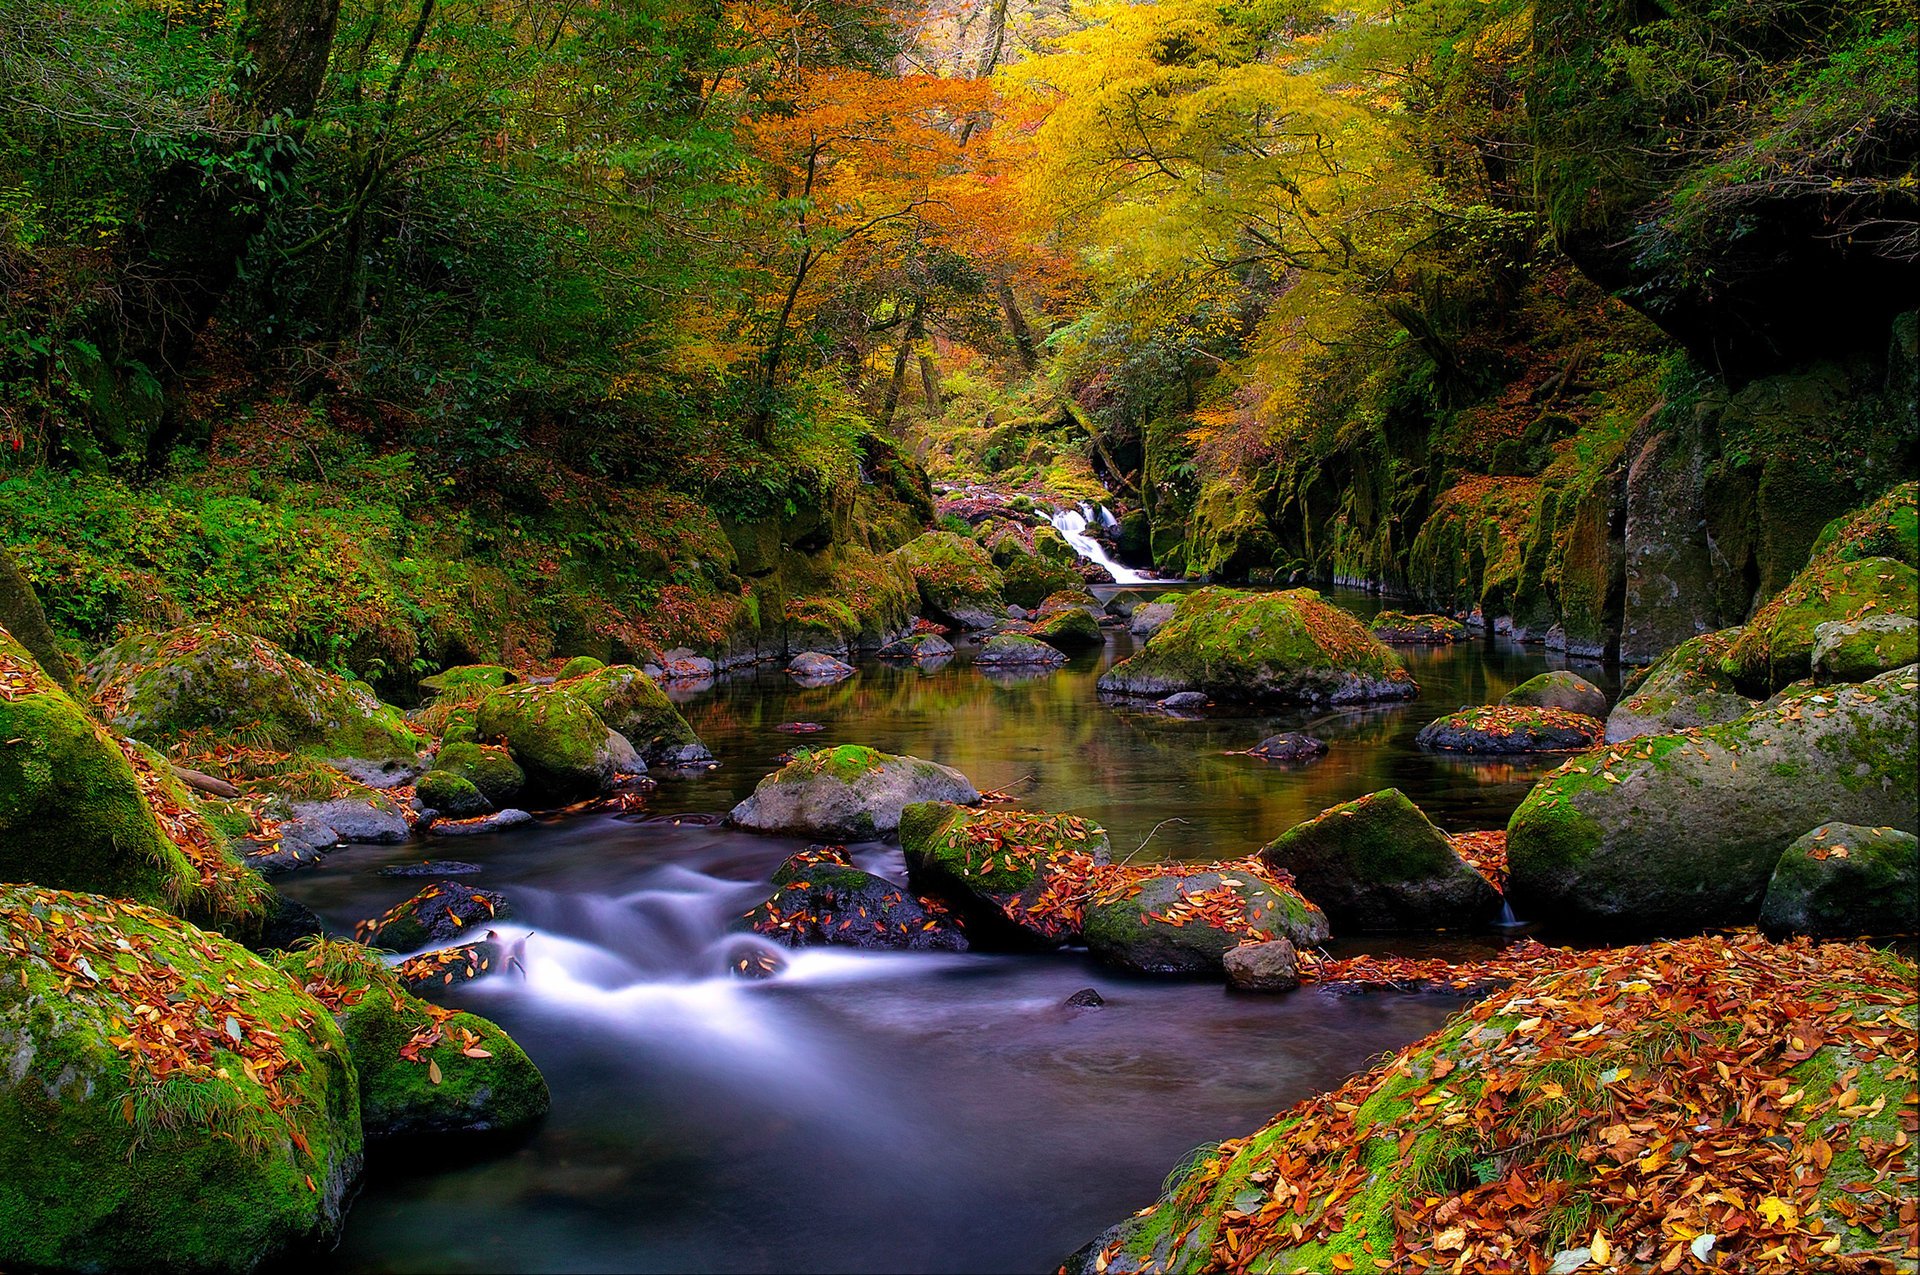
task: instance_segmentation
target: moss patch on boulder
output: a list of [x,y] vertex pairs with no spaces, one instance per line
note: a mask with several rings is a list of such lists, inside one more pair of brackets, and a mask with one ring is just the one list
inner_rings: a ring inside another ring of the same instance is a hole
[[422,775],[416,783],[416,795],[424,806],[452,818],[459,818],[482,813],[490,808],[490,802],[471,781],[456,773],[447,770],[433,769]]
[[363,1156],[359,1096],[346,1042],[330,1015],[283,973],[227,940],[141,904],[19,885],[0,886],[0,1052],[11,1064],[0,1072],[0,1265],[52,1269],[161,1269],[250,1272],[293,1246],[329,1241],[336,1234]]
[[1263,594],[1207,587],[1187,594],[1178,601],[1173,617],[1155,632],[1141,651],[1111,668],[1099,681],[1101,691],[1158,697],[1181,690],[1199,690],[1220,699],[1347,703],[1412,698],[1418,688],[1395,652],[1375,639],[1359,621],[1308,588]]
[[980,800],[976,787],[957,770],[915,757],[889,754],[861,745],[841,745],[834,748],[805,753],[760,781],[751,795],[733,808],[730,819],[737,825],[753,831],[790,833],[832,840],[864,840],[886,835],[899,827],[903,809],[918,802],[943,801],[972,805]]
[[1566,670],[1553,670],[1528,679],[1501,698],[1500,705],[1511,707],[1537,707],[1559,709],[1596,718],[1605,718],[1609,708],[1606,694],[1590,681]]
[[979,941],[990,946],[1054,946],[1079,939],[1087,874],[1109,860],[1110,844],[1105,830],[1079,817],[998,808],[974,809],[938,802],[908,806],[898,828],[912,886],[958,913]]
[[1779,689],[1810,675],[1818,628],[1829,622],[1854,622],[1871,615],[1913,615],[1920,595],[1920,578],[1913,567],[1896,559],[1875,557],[1852,560],[1816,561],[1757,612],[1722,660],[1722,669],[1744,689],[1758,693]]
[[1003,596],[1007,602],[1032,610],[1039,606],[1048,596],[1061,590],[1075,587],[1081,583],[1081,577],[1071,564],[1034,554],[1022,553],[1011,557],[1003,566]]
[[530,784],[551,797],[569,798],[609,790],[619,775],[645,769],[630,743],[607,726],[578,682],[508,687],[491,692],[477,706],[477,731],[482,740],[503,742],[526,773]]
[[712,755],[662,689],[642,670],[630,665],[616,665],[596,670],[570,684],[606,725],[625,737],[646,762],[665,766],[692,765],[712,760]]
[[1758,701],[1742,694],[1722,665],[1726,656],[1743,631],[1739,628],[1729,628],[1688,639],[1649,668],[1607,716],[1606,741],[1616,743],[1650,734],[1659,734],[1733,721],[1758,708]]
[[1444,645],[1466,640],[1472,635],[1465,624],[1450,617],[1434,614],[1411,614],[1394,610],[1382,610],[1374,615],[1367,626],[1376,639],[1391,645]]
[[1911,933],[1920,927],[1920,840],[1910,831],[1827,822],[1793,842],[1781,856],[1769,882],[1760,913],[1761,928],[1771,935],[1803,934],[1826,938]]
[[1499,897],[1492,884],[1459,857],[1446,834],[1398,789],[1387,789],[1333,807],[1283,833],[1260,852],[1264,861],[1291,874],[1295,883],[1341,931],[1446,928],[1484,923],[1498,911]]
[[1035,622],[1029,636],[1062,650],[1083,650],[1104,644],[1104,636],[1096,620],[1083,608],[1076,606],[1066,606]]
[[1101,961],[1138,973],[1224,977],[1226,954],[1243,944],[1287,940],[1296,945],[1315,945],[1330,936],[1327,917],[1284,878],[1255,859],[1223,864],[1157,864],[1099,874],[1085,907],[1082,936],[1092,954]]
[[926,613],[937,619],[964,629],[984,629],[1004,618],[1004,578],[983,546],[950,532],[928,532],[895,551],[912,575]]
[[465,742],[445,744],[435,760],[436,770],[457,776],[471,784],[489,804],[498,807],[505,806],[521,791],[526,781],[525,772],[513,758],[509,749],[503,746]]
[[1067,657],[1059,648],[1028,635],[1007,633],[996,635],[983,644],[974,657],[974,664],[989,667],[1028,668],[1046,668],[1057,667],[1067,662]]

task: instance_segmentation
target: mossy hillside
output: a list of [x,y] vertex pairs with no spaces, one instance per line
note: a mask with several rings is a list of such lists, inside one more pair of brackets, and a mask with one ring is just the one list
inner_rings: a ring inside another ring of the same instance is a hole
[[545,1115],[552,1101],[543,1076],[516,1042],[488,1019],[435,1006],[409,993],[386,964],[362,945],[336,940],[323,940],[278,957],[278,963],[302,988],[328,1008],[343,1031],[358,1077],[362,1123],[369,1138],[509,1132],[527,1127]]
[[704,759],[712,756],[672,702],[644,671],[627,664],[596,669],[575,680],[563,683],[573,689],[607,726],[624,735],[645,761],[669,763]]
[[1101,689],[1133,694],[1161,694],[1195,688],[1220,698],[1347,702],[1411,697],[1418,689],[1397,654],[1374,638],[1360,622],[1307,588],[1264,594],[1207,587],[1182,596],[1169,619],[1138,653],[1114,666],[1100,680]]
[[1819,625],[1833,621],[1855,621],[1871,615],[1913,615],[1920,604],[1920,577],[1913,567],[1894,558],[1816,561],[1754,615],[1722,660],[1722,668],[1742,688],[1757,694],[1777,690],[1809,675]]
[[977,627],[982,620],[990,621],[1004,611],[1004,577],[981,545],[950,532],[937,531],[924,534],[895,551],[912,575],[924,606],[930,613],[946,621]]
[[0,1044],[14,1066],[0,1077],[0,1264],[33,1268],[252,1271],[291,1245],[328,1241],[339,1231],[348,1188],[360,1170],[362,1139],[358,1090],[346,1041],[324,1008],[271,966],[231,942],[140,904],[24,886],[0,886]]
[[1768,878],[1796,831],[1830,820],[1913,829],[1920,821],[1915,802],[1920,783],[1920,711],[1915,670],[1910,666],[1862,684],[1797,690],[1736,721],[1675,734],[1646,736],[1581,755],[1534,786],[1508,823],[1509,892],[1521,914],[1553,915],[1560,923],[1676,931],[1754,922]]
[[0,629],[0,740],[0,829],[0,870],[8,879],[124,897],[212,923],[246,926],[264,914],[267,891],[261,879],[238,863],[221,832],[207,824],[198,805],[159,756],[104,729],[40,671],[27,652]]
[[157,634],[135,634],[110,647],[88,667],[94,698],[104,716],[120,731],[156,744],[172,743],[200,731],[250,745],[312,752],[320,756],[410,761],[427,743],[398,710],[381,702],[366,686],[323,671],[259,637],[207,624],[196,624]]
[[[1751,937],[1733,944],[1709,939],[1592,954],[1584,968],[1532,978],[1494,996],[1335,1092],[1302,1102],[1250,1137],[1199,1149],[1170,1178],[1158,1202],[1108,1231],[1067,1263],[1073,1272],[1336,1271],[1459,1265],[1466,1269],[1544,1269],[1560,1253],[1606,1236],[1613,1251],[1684,1262],[1697,1235],[1716,1234],[1715,1258],[1738,1269],[1786,1272],[1821,1267],[1834,1255],[1885,1254],[1905,1238],[1850,1223],[1849,1213],[1884,1230],[1897,1214],[1917,1156],[1899,1127],[1913,1100],[1911,967],[1859,948],[1777,948]],[[1783,1046],[1787,1024],[1804,1021],[1807,999],[1821,1002],[1822,1034]],[[1491,1225],[1456,1225],[1477,1211]],[[1701,1115],[1737,1109],[1739,1120]]]
[[513,758],[509,749],[503,746],[461,742],[444,744],[435,760],[436,769],[456,776],[473,785],[487,802],[496,806],[504,806],[520,793],[526,782],[525,772]]
[[1793,842],[1782,854],[1769,881],[1759,917],[1762,929],[1771,935],[1802,934],[1826,937],[1907,933],[1920,927],[1920,843],[1913,833],[1891,828],[1871,828],[1839,823],[1824,823]]

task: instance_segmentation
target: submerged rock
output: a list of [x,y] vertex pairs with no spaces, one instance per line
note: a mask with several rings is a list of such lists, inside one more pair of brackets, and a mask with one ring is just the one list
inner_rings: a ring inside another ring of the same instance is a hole
[[1328,745],[1316,737],[1296,732],[1288,732],[1267,737],[1249,751],[1250,755],[1271,761],[1288,762],[1301,762],[1313,760],[1325,755],[1328,751]]
[[1502,697],[1500,705],[1510,707],[1532,707],[1556,709],[1596,718],[1605,718],[1609,707],[1605,693],[1588,680],[1566,670],[1555,670],[1540,674],[1522,683]]
[[1864,827],[1843,823],[1826,823],[1794,841],[1781,855],[1768,884],[1760,912],[1760,927],[1771,936],[1802,934],[1825,938],[1911,933],[1920,928],[1920,838],[1901,829]]
[[1264,870],[1257,859],[1230,864],[1159,864],[1116,872],[1113,880],[1097,886],[1086,907],[1082,936],[1092,954],[1104,962],[1145,974],[1222,975],[1227,953],[1244,944],[1283,940],[1308,945],[1324,942],[1330,935],[1326,916],[1282,878]]
[[1613,744],[1644,735],[1665,733],[1732,721],[1753,711],[1760,703],[1740,693],[1731,675],[1722,670],[1722,661],[1740,635],[1740,628],[1732,628],[1688,639],[1647,670],[1643,678],[1628,691],[1607,717],[1605,739]]
[[1245,943],[1228,951],[1222,959],[1229,986],[1237,990],[1255,992],[1279,992],[1291,990],[1299,985],[1298,954],[1292,943],[1283,938],[1264,942]]
[[744,924],[758,934],[791,947],[831,944],[873,949],[966,951],[968,943],[958,927],[927,908],[901,885],[856,868],[840,846],[814,846],[787,859],[772,878],[778,892],[746,915]]
[[336,1236],[362,1160],[361,1104],[346,1041],[325,1008],[265,961],[226,939],[141,904],[20,885],[0,885],[0,1053],[9,1063],[0,1069],[0,1265],[9,1269],[255,1271],[292,1248],[327,1244]]
[[1202,690],[1217,699],[1349,703],[1411,698],[1418,688],[1395,653],[1372,637],[1358,621],[1307,588],[1265,594],[1206,587],[1182,597],[1173,616],[1137,653],[1112,667],[1099,681],[1101,691],[1155,697],[1183,690]]
[[444,1010],[415,997],[380,958],[357,943],[325,940],[279,956],[279,963],[305,991],[328,1009],[344,1033],[358,1079],[362,1125],[369,1139],[507,1133],[526,1128],[547,1114],[551,1099],[546,1081],[518,1044],[493,1022],[477,1015]]
[[1399,789],[1387,789],[1333,807],[1283,833],[1261,851],[1262,859],[1290,873],[1297,886],[1325,911],[1331,922],[1343,931],[1454,928],[1483,924],[1497,914],[1501,899],[1490,882],[1459,857],[1449,839]]
[[1165,697],[1157,701],[1157,706],[1163,709],[1179,711],[1187,711],[1203,709],[1211,703],[1210,697],[1203,691],[1181,691]]
[[1508,754],[1581,751],[1602,741],[1606,725],[1599,718],[1555,708],[1487,706],[1462,710],[1432,721],[1416,735],[1416,744],[1423,749],[1490,754]]
[[470,836],[494,832],[533,822],[535,818],[529,811],[509,807],[491,813],[459,819],[436,819],[426,830],[434,837]]
[[1471,635],[1467,625],[1450,617],[1433,614],[1411,614],[1394,610],[1384,610],[1377,613],[1370,622],[1370,631],[1375,638],[1391,645],[1442,645],[1467,640]]
[[1067,998],[1062,1004],[1066,1008],[1079,1010],[1104,1007],[1106,1000],[1097,989],[1089,987],[1078,990]]
[[408,952],[470,936],[475,929],[512,915],[506,898],[497,891],[481,889],[443,880],[427,887],[378,918],[360,923],[370,943],[393,951]]
[[484,870],[482,865],[458,860],[428,860],[417,863],[389,865],[380,869],[379,875],[389,877],[416,877],[435,876],[440,877],[481,874]]
[[1753,924],[1771,873],[1796,832],[1831,820],[1915,830],[1916,788],[1920,786],[1920,709],[1915,668],[1909,667],[1857,685],[1799,691],[1736,722],[1675,734],[1642,737],[1614,749],[1578,757],[1534,787],[1509,823],[1510,892],[1516,912],[1577,925],[1670,930]]
[[991,638],[983,644],[974,658],[974,664],[989,667],[1022,668],[1046,668],[1057,667],[1067,662],[1067,656],[1057,648],[1034,638],[1015,634],[1003,634]]
[[981,798],[972,783],[957,770],[915,757],[892,755],[861,745],[844,745],[803,754],[760,781],[752,794],[733,808],[731,818],[736,825],[753,831],[776,832],[838,840],[864,840],[884,835],[898,829],[902,810],[915,802],[942,801],[973,805]]

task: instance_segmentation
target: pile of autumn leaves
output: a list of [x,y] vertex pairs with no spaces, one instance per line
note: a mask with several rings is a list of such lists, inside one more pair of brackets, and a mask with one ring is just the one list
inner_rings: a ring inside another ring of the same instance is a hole
[[[1536,975],[1479,1004],[1449,1028],[1330,1093],[1300,1104],[1253,1137],[1227,1143],[1093,1259],[1091,1269],[1519,1271],[1533,1275],[1603,1268],[1767,1272],[1912,1270],[1920,1255],[1913,969],[1865,946],[1777,945],[1742,934],[1579,954],[1530,945],[1509,950],[1501,975]],[[1146,1256],[1134,1247],[1165,1224],[1176,1228]]]

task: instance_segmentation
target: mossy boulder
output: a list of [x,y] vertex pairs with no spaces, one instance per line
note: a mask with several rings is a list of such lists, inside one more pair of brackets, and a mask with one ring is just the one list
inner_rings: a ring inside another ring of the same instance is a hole
[[1797,831],[1833,820],[1916,831],[1916,788],[1920,788],[1920,682],[1911,666],[1861,684],[1797,691],[1735,722],[1674,734],[1649,736],[1574,759],[1532,788],[1508,824],[1509,892],[1516,912],[1572,926],[1675,932],[1754,923],[1773,868]]
[[1133,608],[1128,617],[1128,630],[1134,637],[1149,638],[1172,619],[1176,610],[1176,603],[1169,601],[1155,601],[1141,604]]
[[73,693],[78,689],[73,667],[62,652],[31,583],[19,568],[12,554],[4,545],[0,545],[0,628],[26,649],[45,674],[64,690]]
[[888,660],[905,660],[917,662],[926,662],[951,658],[955,652],[953,646],[938,634],[924,633],[897,639],[882,647],[877,653],[880,658]]
[[917,802],[942,801],[972,805],[980,800],[976,787],[958,770],[915,757],[890,754],[860,745],[843,745],[804,754],[761,780],[751,795],[732,809],[733,824],[754,831],[811,836],[829,840],[863,840],[883,836],[899,828],[902,809]]
[[1794,841],[1780,857],[1768,884],[1760,912],[1760,927],[1771,936],[1802,934],[1825,938],[1911,933],[1920,928],[1920,840],[1912,832],[1893,828],[1861,826],[1828,822]]
[[1376,639],[1391,645],[1443,645],[1468,640],[1471,632],[1464,623],[1450,617],[1433,614],[1411,614],[1394,610],[1382,610],[1369,621],[1369,630]]
[[1029,609],[1037,608],[1048,596],[1061,590],[1075,587],[1081,583],[1080,573],[1070,564],[1033,554],[1024,553],[1014,557],[1003,565],[1003,596],[1007,602]]
[[269,894],[265,882],[239,863],[222,832],[205,818],[199,803],[158,753],[103,728],[41,670],[25,649],[0,628],[0,878],[131,899],[209,923],[245,927],[265,917]]
[[1429,722],[1416,736],[1417,746],[1431,750],[1497,755],[1581,751],[1602,741],[1605,726],[1601,718],[1557,708],[1485,706],[1460,710]]
[[1814,680],[1825,683],[1865,681],[1883,672],[1920,661],[1920,621],[1910,614],[1868,615],[1852,620],[1823,622],[1815,627],[1811,663]]
[[607,791],[617,784],[619,776],[644,770],[644,764],[627,738],[613,730],[595,709],[590,694],[577,682],[507,687],[490,693],[478,703],[477,728],[482,740],[503,742],[527,774],[529,786],[546,796],[566,799]]
[[449,770],[433,769],[422,775],[416,785],[416,794],[423,806],[452,818],[461,818],[482,813],[490,808],[491,803],[470,780]]
[[1317,945],[1331,936],[1326,915],[1282,880],[1262,873],[1250,864],[1186,865],[1164,864],[1119,875],[1113,883],[1097,890],[1085,907],[1082,936],[1090,952],[1103,962],[1138,973],[1225,977],[1225,955],[1243,944],[1286,940],[1297,946]]
[[1745,716],[1759,706],[1758,701],[1741,693],[1721,664],[1743,630],[1729,628],[1688,639],[1651,666],[1608,713],[1605,739],[1612,744],[1650,734],[1658,734],[1723,723]]
[[607,667],[605,662],[595,657],[587,655],[580,655],[568,659],[562,666],[556,676],[558,680],[568,680],[585,676]]
[[831,944],[868,949],[964,951],[969,944],[959,928],[943,915],[931,911],[901,885],[855,867],[842,847],[816,846],[788,858],[772,878],[777,893],[743,917],[743,927],[791,947]]
[[1134,655],[1112,667],[1099,681],[1101,691],[1156,698],[1180,690],[1199,690],[1221,700],[1354,703],[1411,698],[1419,689],[1396,654],[1373,637],[1359,621],[1309,589],[1258,593],[1207,587],[1182,596],[1171,619]]
[[935,802],[907,806],[898,829],[911,883],[916,891],[940,902],[961,917],[978,942],[988,946],[1047,947],[1078,941],[1089,870],[1109,862],[1110,844],[1104,829],[1079,817],[996,808],[970,809],[949,803]]
[[984,642],[974,658],[974,664],[991,667],[1030,668],[1046,668],[1057,667],[1067,662],[1067,656],[1057,647],[1030,636],[1019,634],[999,634]]
[[369,1139],[509,1133],[527,1128],[545,1115],[552,1104],[546,1080],[518,1044],[494,1023],[477,1015],[440,1008],[414,996],[379,956],[352,942],[322,940],[278,955],[278,963],[310,995],[327,1007],[343,1032],[358,1079],[362,1125]]
[[[1199,1148],[1169,1179],[1160,1200],[1117,1224],[1066,1261],[1070,1275],[1138,1275],[1142,1272],[1504,1270],[1685,1268],[1702,1251],[1722,1270],[1896,1269],[1910,1234],[1897,1219],[1912,1197],[1898,1185],[1915,1171],[1913,1137],[1900,1129],[1917,1097],[1910,1050],[1915,1021],[1913,965],[1860,946],[1777,946],[1753,935],[1734,941],[1704,939],[1554,957],[1541,974],[1520,979],[1333,1091],[1300,1101],[1251,1135]],[[1708,1114],[1729,1103],[1745,1117],[1717,1125]],[[1709,1138],[1714,1154],[1674,1160]],[[1597,1261],[1599,1234],[1615,1256]]]
[[525,773],[506,746],[462,742],[445,744],[435,759],[435,770],[462,778],[476,788],[488,804],[498,807],[508,804],[522,789],[527,781]]
[[1759,694],[1775,690],[1810,676],[1819,627],[1830,622],[1852,623],[1871,615],[1913,615],[1920,595],[1920,577],[1912,566],[1889,557],[1815,562],[1757,612],[1722,660],[1722,669],[1743,689]]
[[431,946],[443,946],[484,932],[492,922],[511,916],[511,908],[503,894],[444,879],[424,888],[380,917],[362,922],[359,928],[369,943],[396,952],[411,952]]
[[645,762],[668,767],[698,765],[712,760],[712,755],[662,689],[642,670],[628,664],[600,668],[568,684],[595,711],[606,725],[627,739]]
[[1079,555],[1055,527],[1047,524],[1034,527],[1032,537],[1035,554],[1044,559],[1063,564],[1073,564],[1079,562]]
[[419,687],[430,695],[458,698],[474,695],[511,684],[521,680],[515,671],[500,665],[476,664],[452,667],[420,680]]
[[1891,558],[1920,569],[1920,483],[1909,481],[1891,488],[1864,508],[1832,520],[1817,537],[1810,553],[1810,562],[1853,561],[1877,557]]
[[110,647],[87,669],[96,703],[114,728],[154,745],[169,743],[197,731],[248,743],[332,757],[411,761],[427,742],[394,707],[383,703],[364,685],[321,670],[264,639],[209,624],[197,624],[158,634],[135,634]]
[[986,629],[997,623],[1004,613],[1003,576],[983,546],[950,532],[928,532],[898,549],[895,554],[905,562],[915,582],[925,612],[937,620],[964,629]]
[[1487,923],[1499,910],[1499,896],[1489,881],[1459,857],[1446,835],[1399,789],[1390,788],[1335,806],[1285,832],[1261,850],[1263,860],[1291,874],[1299,889],[1319,906],[1339,931],[1456,928]]
[[10,1269],[254,1271],[289,1249],[328,1242],[339,1232],[349,1190],[362,1166],[362,1134],[358,1089],[346,1042],[327,1010],[278,970],[231,941],[141,904],[20,885],[0,886],[0,1054],[9,1064],[0,1070],[0,1265]]
[[1608,701],[1604,692],[1590,681],[1566,670],[1552,670],[1528,679],[1502,697],[1500,705],[1512,707],[1537,707],[1559,709],[1596,718],[1604,718],[1608,712]]
[[1063,650],[1081,650],[1103,645],[1104,636],[1096,620],[1085,610],[1076,606],[1068,606],[1057,610],[1034,623],[1030,631],[1031,637]]

